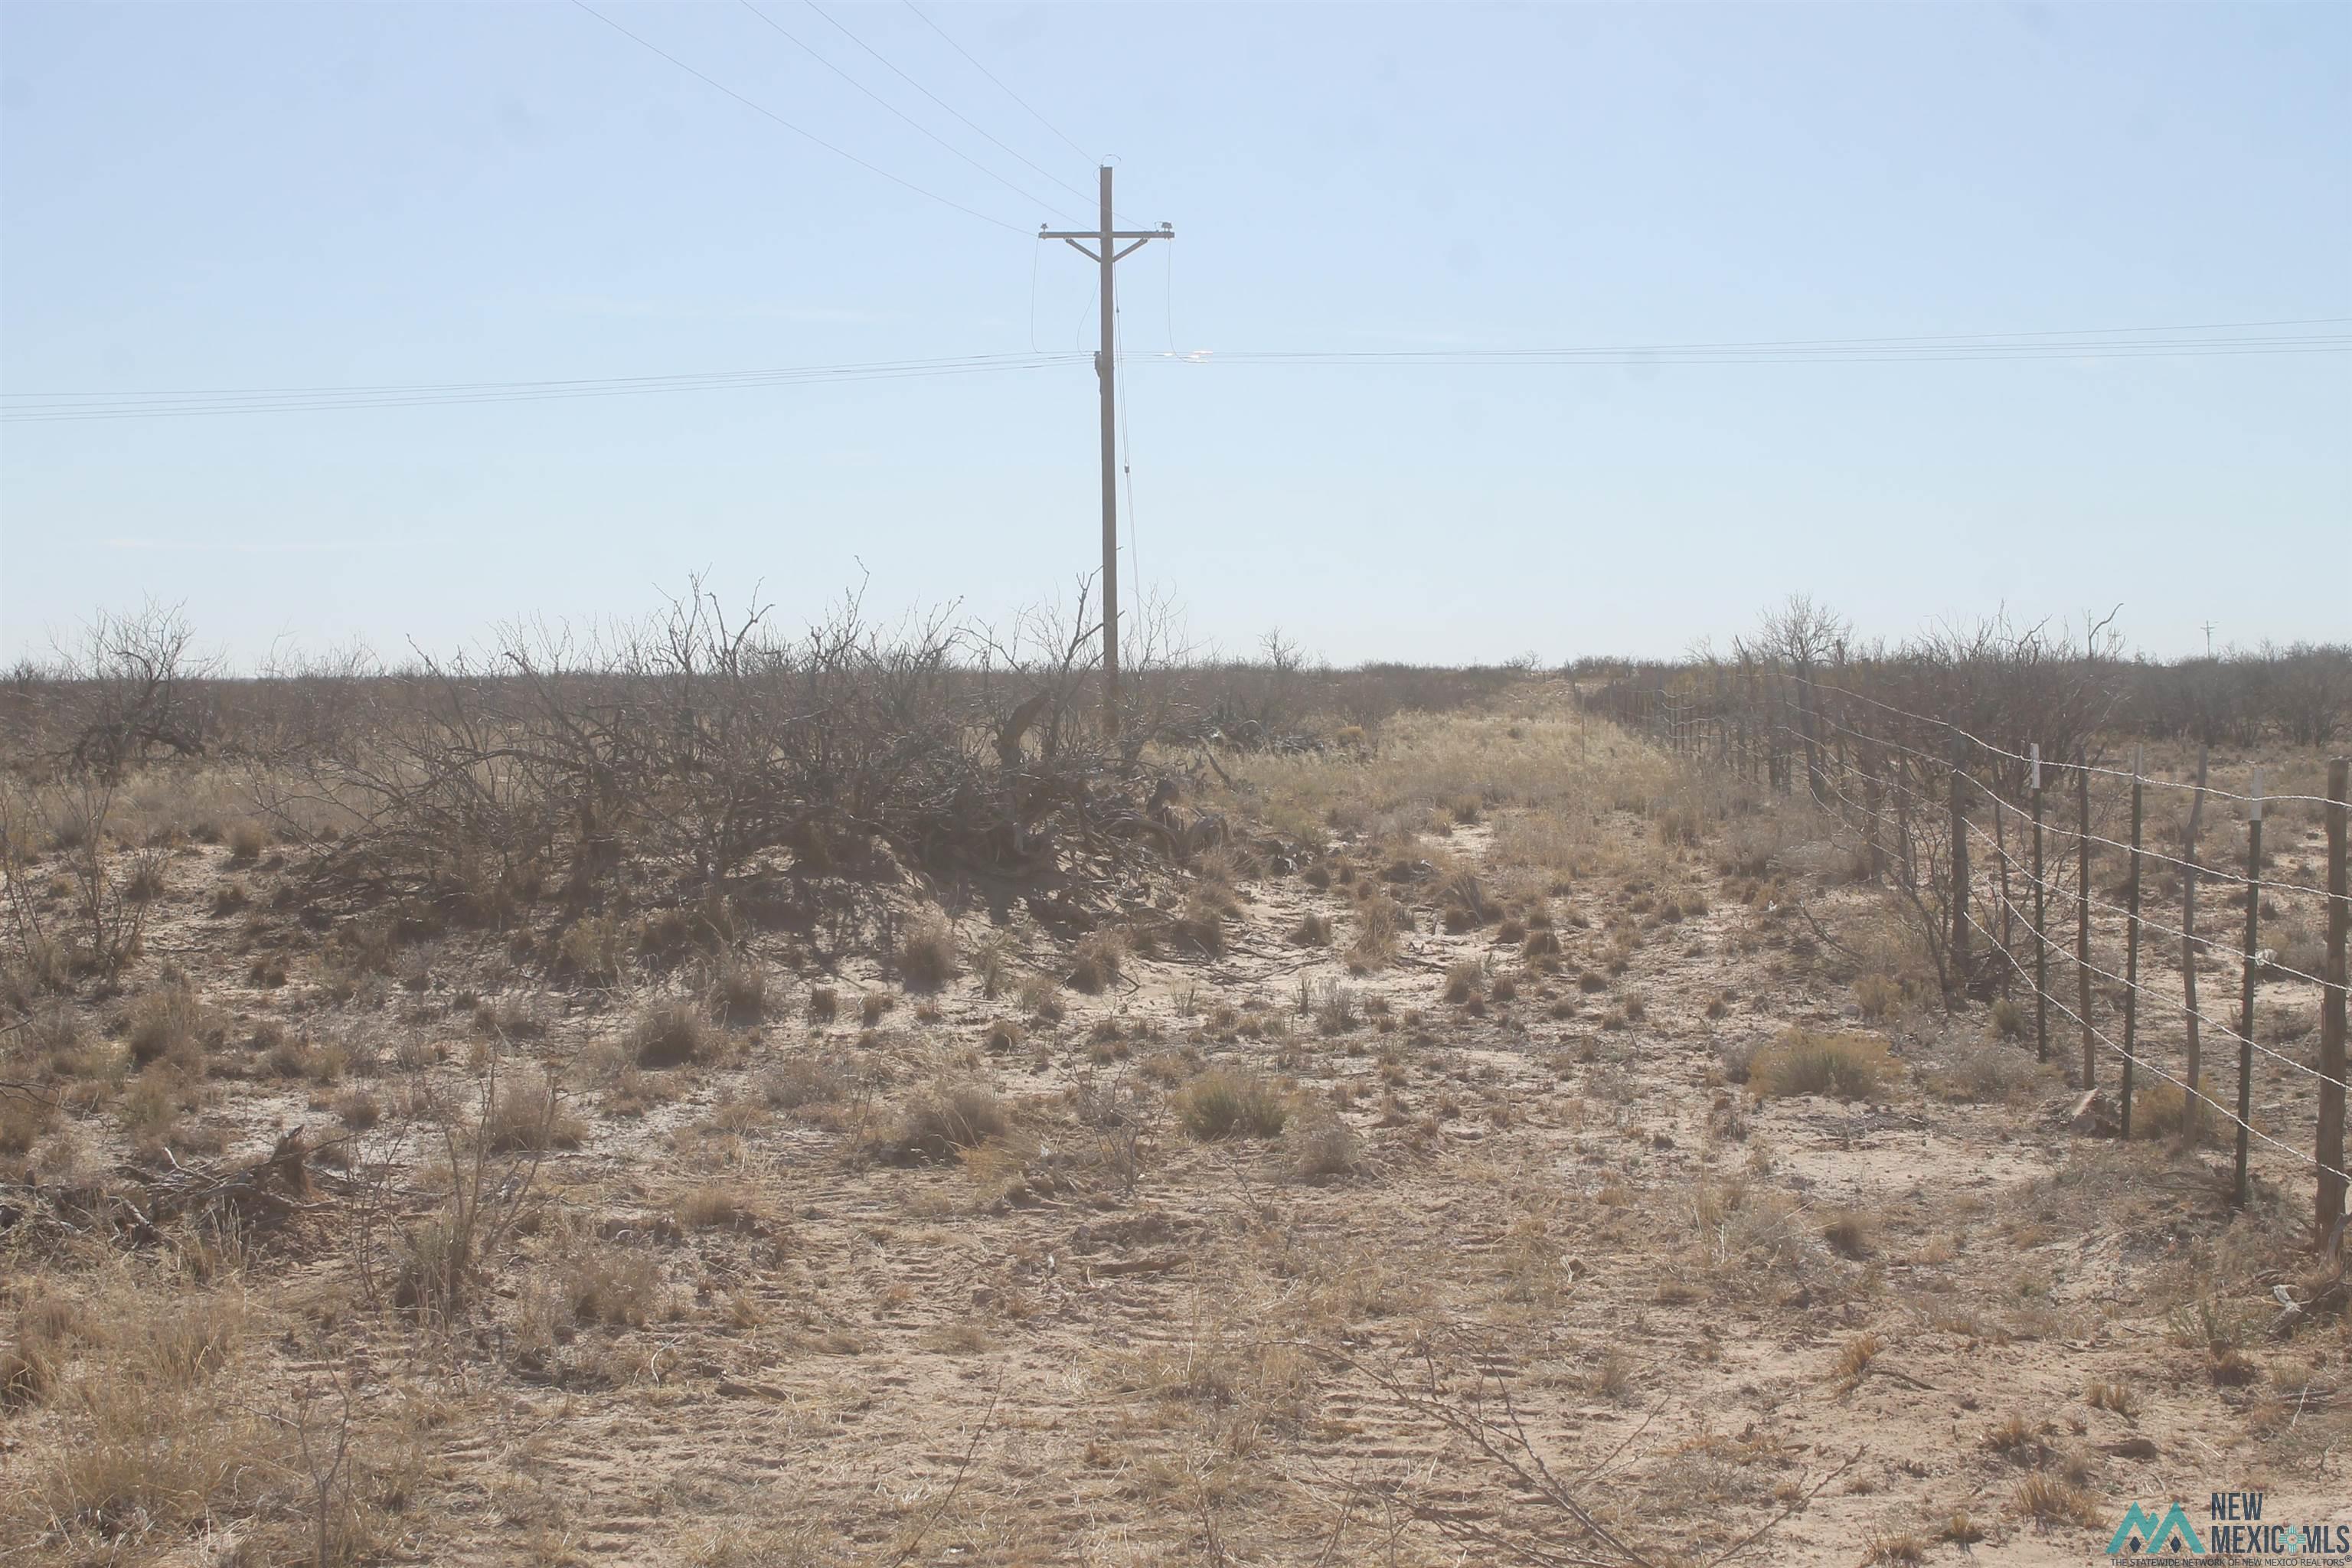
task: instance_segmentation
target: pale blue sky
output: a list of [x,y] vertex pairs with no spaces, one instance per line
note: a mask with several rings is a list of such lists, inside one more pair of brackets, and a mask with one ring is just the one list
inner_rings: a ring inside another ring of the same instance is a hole
[[[1121,266],[1129,351],[1486,349],[2038,331],[2352,316],[2352,6],[982,5],[937,0],[929,15],[1084,148],[1118,155],[1121,210],[1179,233]],[[736,4],[598,6],[718,80],[878,165],[1024,231],[992,227],[841,162],[665,63],[571,4],[51,5],[0,3],[0,392],[102,391],[597,378],[1087,347],[1091,269],[1025,232],[1053,216],[910,131]],[[1889,636],[2000,604],[2033,617],[2120,603],[2135,643],[2167,655],[2221,641],[2352,636],[2352,355],[2175,359],[1504,367],[1139,363],[1128,375],[1141,574],[1181,602],[1195,639],[1244,647],[1274,624],[1336,660],[1675,651],[1802,588]],[[959,601],[990,616],[1063,588],[1097,552],[1094,377],[1083,362],[1010,374],[465,406],[0,426],[0,652],[35,649],[97,605],[182,597],[210,640],[247,658],[278,637],[447,648],[512,616],[632,613],[702,566],[733,594],[760,578],[787,616],[813,611],[866,565],[878,606]],[[1090,166],[896,3],[826,8],[924,86],[1068,183],[1091,191]],[[759,0],[763,12],[1013,183],[1076,204],[921,99],[799,0]]]

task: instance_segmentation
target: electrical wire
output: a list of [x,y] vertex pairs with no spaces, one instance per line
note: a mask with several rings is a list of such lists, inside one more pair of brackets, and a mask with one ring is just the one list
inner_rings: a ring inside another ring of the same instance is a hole
[[675,67],[787,130],[851,163],[920,195],[992,225],[1017,233],[1029,232],[1020,226],[1003,221],[927,189],[879,167],[785,119],[750,98],[719,82],[581,0],[572,0],[577,7]]
[[[1045,353],[934,360],[789,367],[713,374],[560,381],[457,383],[110,395],[107,402],[53,402],[0,408],[0,423],[48,423],[124,418],[176,417],[370,408],[532,402],[855,381],[932,378],[1049,368],[1084,358],[1083,354]],[[52,399],[89,395],[49,394]]]
[[[757,384],[781,376],[843,374],[870,371],[877,374],[957,374],[997,361],[1003,368],[1037,368],[1016,356],[996,355],[950,361],[905,362],[896,366],[838,366],[702,374],[684,376],[599,378],[577,382],[449,383],[404,385],[215,388],[157,392],[88,391],[0,392],[0,420],[25,421],[89,417],[136,417],[192,413],[275,412],[286,407],[391,405],[421,400],[428,394],[454,394],[438,401],[523,401],[556,395],[596,395],[657,382],[694,384],[694,389],[711,389],[736,382]],[[1653,344],[1548,351],[1492,351],[1454,360],[1465,363],[1780,363],[1806,362],[1763,356],[1734,358],[1683,357],[1720,344]],[[2079,332],[2052,352],[2101,353],[2125,358],[2149,357],[2143,350],[2169,353],[2230,353],[2231,340],[2164,340],[2117,346],[2087,341],[2126,333],[2176,333],[2191,329],[2178,327],[2092,329]],[[1299,363],[1374,363],[1383,356],[1281,354],[1128,353],[1119,351],[1121,363],[1224,362]],[[1037,252],[1033,248],[1031,358],[1042,364],[1082,356],[1075,346],[1094,307],[1095,290],[1087,289],[1069,353],[1036,350],[1034,326]],[[2352,346],[2352,336],[2309,337],[2278,352],[2342,353]],[[1902,713],[1911,722],[1944,728],[1995,753],[2024,762],[2020,753],[1994,745],[1937,720]],[[1809,687],[1849,696],[1897,715],[1902,711],[1865,695],[1808,680]],[[2050,344],[2027,353],[1991,353],[1969,356],[1985,358],[2051,358]],[[1413,355],[1391,363],[1425,364],[1449,363],[1443,357]],[[2316,802],[2318,797],[2303,795],[2275,795],[2263,797],[2273,801]],[[2216,330],[2295,323],[2210,323]],[[2158,787],[2187,789],[2194,786],[2175,781],[2150,778]],[[2085,764],[2044,758],[2045,768],[2082,767]],[[1866,341],[1884,347],[1919,341],[1890,338]],[[1980,334],[1979,344],[2026,334]],[[490,391],[507,388],[521,389],[515,397],[492,397]],[[2252,798],[2213,788],[2216,796],[2241,801]],[[1166,324],[1172,343],[1172,302],[1165,308]],[[2092,768],[2107,776],[2125,776],[2117,769]],[[1916,357],[1898,354],[1871,357],[1883,361]],[[1034,240],[1031,231],[1000,224]],[[1638,361],[1621,358],[1629,352],[1639,352]],[[581,8],[609,21],[580,0]]]
[[893,115],[957,157],[1019,195],[1053,213],[1066,216],[1066,211],[1052,202],[1040,198],[966,153],[877,94],[761,10],[751,0],[738,0],[742,7],[813,58]]
[[901,79],[976,133],[1082,202],[1093,200],[1087,194],[1051,173],[985,130],[913,78],[813,0],[803,0],[808,7]]
[[903,0],[907,9],[921,20],[984,76],[1081,157],[1094,163],[1094,157],[992,72],[910,0]]

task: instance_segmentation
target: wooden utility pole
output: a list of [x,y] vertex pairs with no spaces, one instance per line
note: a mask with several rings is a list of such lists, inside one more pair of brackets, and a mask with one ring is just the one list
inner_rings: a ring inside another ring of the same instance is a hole
[[1102,569],[1101,586],[1105,718],[1107,733],[1115,736],[1119,728],[1118,703],[1118,534],[1116,489],[1118,466],[1115,377],[1116,342],[1115,264],[1151,239],[1173,237],[1172,226],[1163,223],[1157,231],[1116,231],[1112,208],[1113,169],[1108,164],[1099,169],[1099,227],[1090,231],[1040,231],[1040,239],[1059,238],[1097,263],[1099,269],[1100,345],[1097,361],[1100,406]]
[[2347,837],[2352,827],[2352,763],[2339,757],[2329,763],[2326,810],[2328,905],[2319,1058],[2318,1179],[2315,1230],[2318,1246],[2326,1246],[2345,1213],[2346,1184],[2341,1173],[2344,1168],[2347,1014],[2347,939],[2352,939],[2352,885],[2347,884]]

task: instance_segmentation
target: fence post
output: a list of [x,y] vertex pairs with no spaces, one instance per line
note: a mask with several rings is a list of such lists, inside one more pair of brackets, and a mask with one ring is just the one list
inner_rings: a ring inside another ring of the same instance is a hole
[[1970,879],[1966,831],[1963,761],[1965,742],[1956,739],[1953,743],[1949,791],[1949,816],[1951,888],[1952,901],[1948,945],[1953,976],[1965,996],[1969,968],[1967,906]]
[[2030,747],[2032,806],[2032,858],[2034,889],[2035,981],[2035,1029],[2037,1061],[2048,1061],[2046,890],[2043,864],[2043,803],[2040,751],[2038,742]]
[[2347,927],[2352,927],[2352,900],[2347,896],[2347,799],[2352,799],[2352,761],[2337,757],[2329,763],[2326,816],[2328,907],[2319,1062],[2318,1172],[2316,1243],[2324,1247],[2343,1218],[2346,1192],[2344,1167],[2346,1088],[2347,959]]
[[2004,803],[1997,792],[1987,790],[1993,805],[1992,814],[1996,855],[1999,867],[1999,890],[2000,919],[1998,941],[2002,960],[2000,971],[2002,997],[2008,999],[2013,997],[2013,980],[2016,971],[2013,955],[2013,897],[2010,872],[2011,858],[2006,847]]
[[2142,873],[2143,776],[2144,748],[2135,745],[2131,796],[2131,847],[2126,896],[2127,945],[2119,1132],[2126,1142],[2130,1139],[2136,1067],[2136,1031],[2137,981],[2141,933],[2140,907]]
[[1811,680],[1800,675],[1800,715],[1805,749],[1809,794],[1816,806],[1826,809],[1827,803],[1815,721],[1817,700],[1812,693]]
[[2200,745],[2196,790],[2184,837],[2183,900],[2181,962],[2183,980],[2186,1042],[2186,1080],[2189,1090],[2184,1106],[2182,1137],[2184,1145],[2192,1148],[2197,1144],[2204,1099],[2201,1068],[2201,1040],[2196,963],[2200,947],[2195,931],[2199,868],[2197,858],[2200,824],[2205,798],[2210,746]]
[[2079,748],[2076,763],[2078,816],[2078,885],[2076,905],[2076,986],[2083,1062],[2083,1088],[2087,1090],[2095,1085],[2095,1039],[2092,1018],[2092,987],[2090,974],[2090,835],[2089,779],[2086,752]]
[[2255,997],[2258,970],[2263,770],[2256,767],[2248,805],[2248,847],[2246,875],[2246,913],[2239,1027],[2239,1064],[2232,1201],[2234,1206],[2243,1208],[2248,1201],[2248,1165]]
[[1857,750],[1864,776],[1866,818],[1865,829],[1869,879],[1874,886],[1882,882],[1885,869],[1885,854],[1880,833],[1880,817],[1883,805],[1882,787],[1878,777],[1876,747],[1865,740]]

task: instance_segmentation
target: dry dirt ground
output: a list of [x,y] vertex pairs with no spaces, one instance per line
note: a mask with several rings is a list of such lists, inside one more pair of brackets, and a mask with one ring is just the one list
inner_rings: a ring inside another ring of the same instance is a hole
[[[9,1337],[0,1432],[0,1563],[380,1562],[445,1564],[1360,1564],[2098,1561],[2126,1507],[2260,1488],[2272,1517],[2352,1521],[2346,1333],[2333,1315],[2281,1324],[2273,1287],[2306,1279],[2308,1187],[2292,1159],[2260,1148],[2257,1205],[2231,1218],[2222,1152],[2067,1131],[2068,1086],[1979,1005],[1952,1016],[1923,994],[1902,928],[1810,812],[1696,778],[1537,689],[1489,713],[1398,719],[1360,755],[1231,761],[1233,842],[1169,884],[1116,952],[948,900],[954,974],[917,985],[937,943],[910,889],[883,952],[823,969],[800,942],[742,929],[732,959],[628,956],[602,982],[550,978],[557,938],[385,930],[366,911],[279,901],[298,868],[247,844],[173,840],[141,962],[117,995],[79,994],[17,1031],[12,1070],[52,1100],[11,1110],[0,1247]],[[1792,1030],[1835,1037],[1856,1074],[1851,1098],[1769,1091]],[[2265,1058],[2256,1099],[2296,1142],[2310,1121],[2298,1075]],[[299,1131],[310,1152],[223,1186]],[[479,1267],[449,1263],[452,1227],[471,1216]]]

